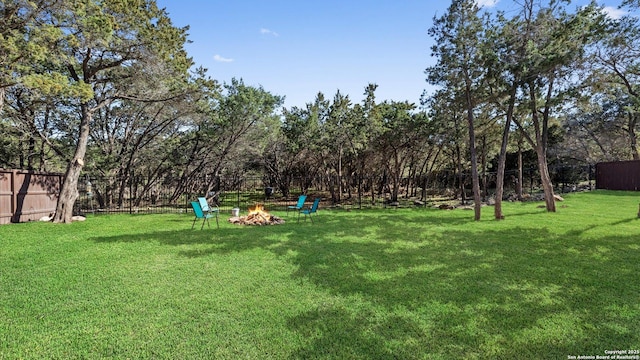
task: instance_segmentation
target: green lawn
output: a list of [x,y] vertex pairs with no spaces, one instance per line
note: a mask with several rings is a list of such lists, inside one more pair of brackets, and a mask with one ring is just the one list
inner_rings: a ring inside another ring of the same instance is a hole
[[26,358],[281,359],[316,358],[345,359],[559,359],[582,355],[604,355],[607,350],[640,350],[640,221],[637,216],[640,193],[598,192],[567,195],[555,214],[548,214],[535,203],[506,203],[506,221],[492,221],[492,207],[483,208],[483,221],[474,222],[471,210],[396,209],[357,211],[319,211],[316,223],[296,222],[292,215],[280,226],[246,227],[229,224],[223,214],[220,229],[191,230],[191,215],[90,216],[86,222],[63,225],[44,223],[0,225],[0,359]]

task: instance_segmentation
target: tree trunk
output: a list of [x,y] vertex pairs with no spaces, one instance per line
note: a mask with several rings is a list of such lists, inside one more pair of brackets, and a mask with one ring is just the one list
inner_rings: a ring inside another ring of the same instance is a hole
[[467,112],[467,117],[469,137],[469,142],[471,161],[471,169],[474,203],[474,220],[479,221],[481,217],[481,198],[478,165],[477,152],[475,144],[475,133],[472,94],[469,75],[465,73]]
[[400,157],[398,149],[394,148],[393,155],[393,159],[392,170],[390,167],[389,171],[391,180],[391,196],[390,201],[397,202],[399,197],[401,176],[402,171],[401,170],[403,166],[404,161]]
[[541,184],[543,188],[544,192],[544,196],[546,205],[546,210],[549,212],[554,212],[556,211],[554,194],[553,187],[548,169],[548,166],[546,157],[546,153],[541,146],[536,146],[536,152],[538,160],[538,165],[540,173]]
[[338,175],[333,175],[327,171],[326,175],[327,179],[327,186],[331,196],[332,202],[332,204],[336,204],[340,201],[336,192],[336,179]]
[[[460,147],[457,143],[456,145],[456,149],[457,167],[457,173],[459,184],[459,188],[461,195],[461,203],[462,205],[466,205],[466,200],[465,183],[463,173],[463,168],[461,156],[461,151]],[[455,179],[454,182],[455,184]]]
[[54,217],[53,222],[58,223],[71,223],[73,214],[73,208],[76,200],[79,194],[77,188],[78,182],[84,163],[84,159],[86,152],[89,135],[89,126],[92,115],[87,104],[81,104],[81,111],[82,114],[79,131],[79,135],[74,156],[67,168],[63,183],[57,203],[56,210]]
[[517,198],[519,202],[523,201],[523,180],[524,182],[523,173],[523,163],[522,146],[520,142],[518,144],[518,175],[516,187]]
[[488,195],[487,183],[486,166],[486,135],[482,135],[482,147],[481,160],[482,176],[482,180],[481,197],[483,202],[485,202]]
[[338,189],[338,193],[337,202],[340,203],[341,202],[341,198],[344,191],[343,188],[343,181],[342,166],[343,150],[343,146],[344,145],[340,144],[339,149],[339,156],[337,174],[338,172]]
[[544,192],[546,206],[547,212],[556,212],[555,201],[552,182],[550,178],[546,156],[548,133],[548,126],[551,98],[554,81],[553,76],[549,81],[544,110],[542,113],[542,125],[539,120],[539,112],[537,106],[536,87],[534,81],[530,81],[529,86],[531,113],[532,120],[534,125],[535,135],[535,142],[529,141],[536,153],[541,182]]
[[357,190],[358,204],[358,208],[360,208],[361,210],[362,204],[362,199],[363,193],[362,184],[363,178],[360,172],[358,172],[357,176],[356,174],[357,182]]
[[397,202],[399,197],[401,179],[400,178],[400,174],[397,168],[396,167],[396,171],[392,173],[391,178],[392,183],[391,196],[390,201],[395,202]]
[[478,169],[477,152],[475,146],[475,132],[473,124],[473,117],[470,113],[469,118],[469,135],[470,141],[471,163],[472,181],[474,201],[474,220],[479,221],[481,217],[481,200],[479,174]]
[[371,205],[375,205],[376,204],[375,197],[375,185],[373,177],[372,179],[371,177],[369,181],[370,183],[371,203]]
[[494,216],[496,220],[502,220],[505,218],[502,212],[502,200],[504,192],[504,179],[505,175],[506,159],[507,149],[510,127],[510,120],[507,120],[504,127],[500,152],[498,160],[498,165],[496,177],[496,189],[494,209]]
[[498,162],[498,167],[496,177],[496,189],[494,211],[494,216],[496,220],[500,220],[504,219],[504,215],[502,212],[502,200],[504,192],[504,182],[506,163],[507,148],[512,120],[515,104],[515,100],[517,88],[515,82],[510,89],[510,96],[502,138],[501,147]]
[[636,116],[632,113],[627,114],[629,118],[628,125],[628,132],[630,140],[630,144],[633,160],[640,160],[640,155],[638,150],[637,141],[637,137],[635,129],[637,121]]

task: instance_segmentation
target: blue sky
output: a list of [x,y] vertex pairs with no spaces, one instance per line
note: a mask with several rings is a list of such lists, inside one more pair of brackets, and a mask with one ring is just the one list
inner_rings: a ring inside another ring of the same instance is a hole
[[[432,25],[433,16],[442,16],[450,2],[442,0],[333,0],[317,1],[293,0],[157,0],[158,6],[166,9],[175,26],[190,26],[189,39],[193,42],[185,47],[197,65],[207,68],[211,77],[221,82],[229,83],[232,78],[242,78],[247,85],[261,86],[270,93],[286,97],[284,106],[288,108],[295,106],[301,107],[314,100],[317,93],[322,91],[327,98],[332,99],[337,90],[346,95],[354,102],[362,102],[364,89],[370,83],[377,83],[376,97],[378,101],[389,100],[414,102],[418,105],[423,89],[431,90],[425,79],[424,70],[436,61],[430,57],[432,41],[426,32]],[[477,0],[487,8],[513,11],[518,8],[513,0]],[[599,4],[610,6],[613,11],[621,0],[600,0]],[[572,6],[587,4],[586,0],[573,1]]]

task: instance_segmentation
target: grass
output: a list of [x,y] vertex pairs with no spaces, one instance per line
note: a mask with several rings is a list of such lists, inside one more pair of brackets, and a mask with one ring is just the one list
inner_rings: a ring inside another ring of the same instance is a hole
[[596,192],[567,195],[555,214],[548,214],[535,203],[507,203],[504,208],[507,218],[500,222],[492,220],[492,208],[484,208],[482,222],[472,222],[473,212],[463,210],[399,209],[360,211],[319,211],[316,223],[297,223],[292,215],[284,226],[244,227],[227,223],[223,215],[220,229],[191,230],[191,216],[175,214],[153,215],[108,215],[91,217],[85,222],[66,225],[43,223],[0,225],[0,359],[36,358],[271,359],[325,358],[330,359],[508,359],[561,359],[581,355],[604,355],[607,350],[640,350],[640,220],[637,215],[640,193]]

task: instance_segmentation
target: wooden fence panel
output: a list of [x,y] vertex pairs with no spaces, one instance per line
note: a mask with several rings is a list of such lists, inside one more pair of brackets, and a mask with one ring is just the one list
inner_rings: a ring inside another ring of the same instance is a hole
[[640,190],[640,161],[636,160],[630,161],[608,162],[596,164],[596,189],[617,190],[636,191]]
[[12,171],[8,170],[4,170],[0,169],[0,224],[5,224],[11,222],[13,215],[13,192],[12,190],[13,186],[12,182],[13,178]]
[[56,205],[62,181],[62,175],[19,170],[6,170],[0,169],[0,224],[4,224],[12,222],[23,222],[37,220],[44,216],[51,216],[55,211]]

